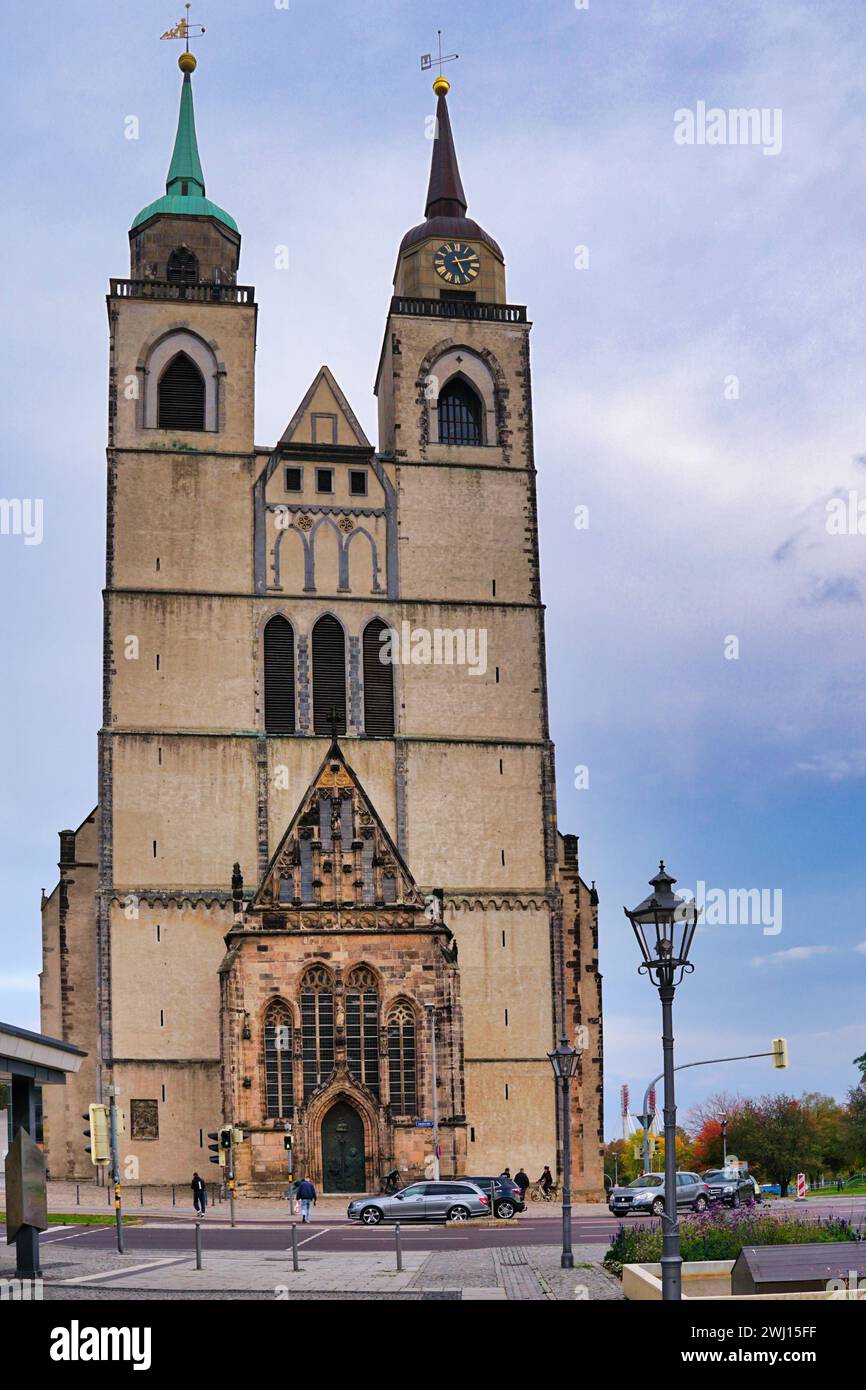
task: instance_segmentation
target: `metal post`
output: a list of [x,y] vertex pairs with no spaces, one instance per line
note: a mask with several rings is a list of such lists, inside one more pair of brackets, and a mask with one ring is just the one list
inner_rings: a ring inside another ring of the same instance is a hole
[[292,1245],[293,1269],[296,1273],[299,1269],[298,1245],[297,1232],[297,1223],[293,1221],[292,1228]]
[[118,1253],[125,1253],[123,1233],[119,1158],[117,1137],[116,1096],[116,1088],[112,1084],[109,1088],[109,1103],[110,1135],[114,1192],[114,1202]]
[[195,1241],[196,1263],[196,1269],[201,1271],[202,1267],[201,1225],[200,1217],[195,1219]]
[[396,1263],[396,1268],[398,1272],[402,1272],[403,1268],[400,1222],[397,1222],[395,1226]]
[[435,1006],[430,1006],[431,1038],[431,1070],[432,1110],[433,1171],[433,1180],[438,1181],[440,1177],[439,1152],[438,1117],[437,1055],[436,1022]]
[[659,988],[663,1018],[664,1110],[665,1153],[664,1157],[665,1185],[665,1211],[662,1223],[663,1245],[661,1260],[663,1301],[679,1301],[681,1297],[681,1257],[676,1195],[676,1115],[674,1069],[674,1044],[672,1014],[674,988],[673,984],[661,984]]
[[727,1169],[727,1119],[723,1118],[721,1122],[721,1133],[723,1148],[723,1169]]
[[140,1206],[143,1207],[144,1205],[144,1198],[143,1194],[144,1192],[144,1188],[141,1184],[140,1189]]
[[228,1152],[228,1178],[230,1213],[230,1223],[231,1227],[235,1227],[234,1176],[234,1138],[232,1129],[231,1140]]
[[174,1184],[172,1186],[172,1206],[175,1207],[176,1205],[176,1188]]
[[[36,1143],[36,1084],[31,1078],[13,1074],[11,1084],[12,1129],[13,1140],[21,1128]],[[15,1236],[16,1254],[15,1277],[20,1280],[41,1278],[39,1232],[33,1225],[22,1225]],[[44,1183],[44,1166],[41,1177]]]
[[76,1183],[76,1205],[80,1207],[80,1185]]
[[562,1215],[562,1243],[561,1268],[574,1268],[574,1259],[572,1247],[571,1161],[571,1135],[569,1105],[570,1078],[564,1075],[561,1080],[562,1104],[563,1170]]

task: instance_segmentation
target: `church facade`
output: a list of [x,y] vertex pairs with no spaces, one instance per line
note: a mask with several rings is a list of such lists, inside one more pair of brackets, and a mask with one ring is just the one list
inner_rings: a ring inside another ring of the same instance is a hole
[[60,832],[59,884],[43,901],[42,1029],[89,1050],[78,1078],[45,1094],[46,1149],[53,1177],[90,1176],[80,1114],[113,1083],[127,1117],[120,1152],[126,1176],[145,1183],[187,1181],[194,1168],[209,1176],[207,1134],[227,1121],[245,1132],[234,1157],[241,1191],[285,1184],[289,1132],[295,1173],[308,1172],[323,1192],[373,1191],[395,1166],[406,1180],[433,1171],[433,1133],[442,1176],[558,1165],[562,1136],[548,1054],[560,1036],[585,1038],[570,1111],[576,1192],[599,1197],[603,1189],[601,990],[596,892],[580,877],[576,836],[559,833],[546,690],[544,611],[541,603],[527,309],[507,301],[503,251],[467,211],[442,77],[425,218],[401,240],[377,373],[378,447],[371,445],[330,369],[322,366],[273,447],[254,445],[255,292],[240,279],[240,234],[233,218],[207,197],[194,126],[191,55],[184,54],[179,126],[164,196],[144,208],[130,229],[130,277],[111,280],[107,299],[110,345],[103,722],[99,737],[99,804],[77,829]]

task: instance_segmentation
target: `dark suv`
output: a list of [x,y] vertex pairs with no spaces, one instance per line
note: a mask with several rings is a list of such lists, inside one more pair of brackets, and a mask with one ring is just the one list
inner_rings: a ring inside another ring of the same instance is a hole
[[708,1187],[710,1200],[714,1202],[722,1202],[733,1208],[739,1207],[742,1203],[755,1201],[755,1184],[747,1173],[725,1169],[708,1171],[703,1177]]
[[463,1179],[478,1186],[486,1196],[490,1197],[492,1187],[494,1191],[494,1214],[501,1219],[510,1219],[526,1209],[519,1187],[511,1179],[501,1176],[471,1176]]

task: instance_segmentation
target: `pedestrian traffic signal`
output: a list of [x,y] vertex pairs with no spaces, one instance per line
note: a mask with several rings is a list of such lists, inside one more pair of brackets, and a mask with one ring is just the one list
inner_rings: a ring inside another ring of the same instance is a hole
[[293,1140],[291,1135],[287,1134],[284,1137],[284,1149],[289,1152],[291,1152],[293,1147]]
[[232,1147],[233,1137],[233,1127],[229,1125],[220,1126],[219,1135],[219,1139],[220,1149],[227,1150]]
[[773,1039],[772,1044],[771,1043],[774,1068],[779,1069],[787,1068],[788,1064],[788,1047],[787,1042],[784,1038]]
[[81,1117],[89,1122],[89,1128],[84,1131],[85,1136],[91,1140],[85,1148],[90,1155],[91,1162],[95,1165],[109,1162],[111,1157],[111,1150],[108,1106],[96,1103],[90,1105],[87,1114]]

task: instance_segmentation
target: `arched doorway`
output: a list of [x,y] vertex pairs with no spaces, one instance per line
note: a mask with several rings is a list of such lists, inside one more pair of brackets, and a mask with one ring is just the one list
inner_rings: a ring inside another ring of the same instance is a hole
[[333,1193],[357,1193],[365,1191],[366,1186],[363,1121],[359,1113],[347,1101],[338,1101],[327,1113],[322,1122],[323,1191]]

